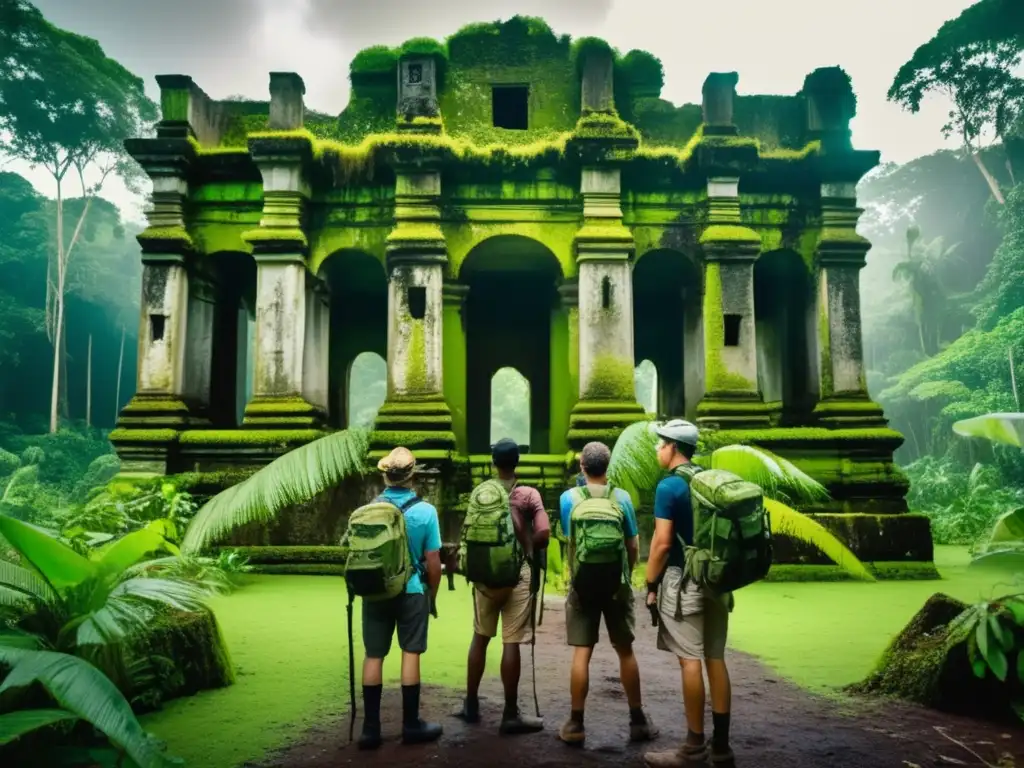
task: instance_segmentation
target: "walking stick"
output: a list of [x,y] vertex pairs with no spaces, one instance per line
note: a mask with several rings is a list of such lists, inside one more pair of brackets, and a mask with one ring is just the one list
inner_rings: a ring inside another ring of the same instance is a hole
[[350,594],[347,609],[348,628],[347,629],[349,649],[350,702],[351,710],[350,729],[349,738],[351,743],[354,738],[354,730],[357,712],[356,705],[355,670],[355,666],[353,648],[354,644],[353,639],[353,610],[354,596]]
[[538,617],[537,594],[541,594],[540,611],[542,616],[543,606],[544,572],[540,569],[541,557],[540,552],[534,555],[532,567],[534,571],[540,573],[541,582],[538,590],[533,593],[531,609],[531,669],[533,694],[536,716],[540,718],[539,702],[536,683],[536,663],[535,658],[536,636],[536,627],[540,623]]

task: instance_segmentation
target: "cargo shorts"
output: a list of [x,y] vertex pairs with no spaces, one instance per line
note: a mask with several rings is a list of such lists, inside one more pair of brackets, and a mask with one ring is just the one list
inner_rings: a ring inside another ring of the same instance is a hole
[[598,643],[600,622],[603,616],[609,640],[615,646],[624,646],[631,645],[635,638],[635,601],[631,586],[625,583],[616,594],[598,603],[582,602],[573,588],[568,593],[565,604],[567,645],[578,647],[592,647]]
[[507,644],[526,644],[533,640],[533,628],[531,622],[531,611],[536,610],[535,601],[530,593],[531,569],[528,561],[522,567],[518,584],[514,587],[492,588],[480,585],[473,584],[474,608],[474,633],[489,638],[496,637],[499,617],[502,625],[502,643]]
[[693,582],[683,586],[682,568],[673,566],[668,568],[658,593],[659,623],[657,641],[657,647],[661,650],[671,652],[681,659],[724,659],[727,637],[731,595],[723,596],[704,594]]

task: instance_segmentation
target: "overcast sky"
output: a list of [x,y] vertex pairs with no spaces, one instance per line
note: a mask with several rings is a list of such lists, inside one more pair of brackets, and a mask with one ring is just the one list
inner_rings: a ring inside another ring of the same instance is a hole
[[[376,43],[397,44],[413,36],[446,37],[468,22],[493,20],[519,14],[544,16],[557,33],[602,36],[623,53],[632,48],[645,48],[663,60],[666,84],[662,96],[676,103],[700,103],[702,82],[710,71],[737,71],[739,94],[796,94],[805,75],[819,66],[842,65],[851,76],[858,99],[858,114],[852,124],[855,147],[881,150],[883,161],[904,162],[948,145],[939,132],[950,106],[938,97],[927,102],[915,116],[886,101],[885,94],[899,66],[947,20],[972,4],[973,0],[735,0],[711,3],[701,0],[278,0],[33,0],[48,19],[59,26],[96,38],[108,54],[145,79],[152,97],[158,98],[155,74],[187,73],[215,100],[237,94],[267,99],[269,71],[296,71],[305,80],[307,107],[337,115],[348,99],[347,64],[358,50]],[[139,204],[116,183],[105,188],[105,195],[124,208],[127,216],[139,218]],[[54,195],[51,179],[11,162],[4,169],[25,173],[46,195]]]

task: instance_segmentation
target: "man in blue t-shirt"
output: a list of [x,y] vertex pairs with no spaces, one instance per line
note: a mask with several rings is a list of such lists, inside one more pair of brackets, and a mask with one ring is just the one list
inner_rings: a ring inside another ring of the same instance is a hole
[[[584,706],[589,683],[589,663],[599,635],[600,620],[603,615],[609,638],[620,660],[620,677],[630,710],[630,741],[651,740],[659,734],[642,707],[639,669],[633,649],[635,620],[634,595],[630,584],[622,584],[615,594],[599,603],[582,601],[575,587],[571,586],[565,603],[567,643],[574,648],[571,672],[571,710],[569,719],[562,725],[558,737],[568,744],[581,744],[585,738],[584,721]],[[605,496],[609,491],[623,514],[623,531],[630,574],[638,559],[639,543],[636,514],[629,494],[623,490],[609,487],[607,475],[611,454],[607,446],[599,442],[591,442],[584,446],[580,455],[580,465],[586,482],[562,494],[560,501],[560,520],[563,533],[569,535],[572,510],[583,497],[584,488],[593,497]]]
[[694,583],[684,584],[683,573],[686,554],[683,543],[693,545],[694,517],[689,484],[677,471],[689,464],[697,448],[698,430],[692,423],[676,419],[655,428],[659,464],[670,473],[657,485],[655,497],[655,527],[646,566],[647,606],[657,603],[659,618],[657,648],[675,653],[682,668],[684,706],[688,728],[686,741],[680,750],[645,754],[645,763],[652,768],[673,768],[706,763],[710,752],[704,736],[704,713],[705,691],[701,661],[706,665],[710,689],[714,730],[710,751],[713,765],[732,766],[733,756],[729,743],[731,684],[724,659],[729,615],[726,599],[716,595],[704,594]]
[[402,656],[403,743],[422,743],[436,740],[442,733],[442,725],[424,722],[419,716],[420,684],[420,655],[426,651],[428,622],[436,598],[441,577],[440,547],[441,543],[438,515],[434,506],[418,498],[412,487],[417,467],[412,451],[399,446],[377,464],[384,476],[385,488],[380,497],[403,509],[410,557],[415,569],[403,594],[387,601],[362,601],[362,629],[365,652],[363,675],[364,722],[358,745],[362,749],[373,749],[381,745],[380,713],[383,659],[388,655],[396,628]]

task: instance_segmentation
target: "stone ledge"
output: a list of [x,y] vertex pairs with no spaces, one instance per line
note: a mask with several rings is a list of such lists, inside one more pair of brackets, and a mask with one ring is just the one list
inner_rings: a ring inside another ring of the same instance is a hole
[[[929,518],[920,514],[812,513],[807,515],[834,534],[860,559],[866,563],[885,563],[932,562],[934,555]],[[775,535],[775,563],[791,565],[827,565],[831,562],[812,547],[782,535]]]

